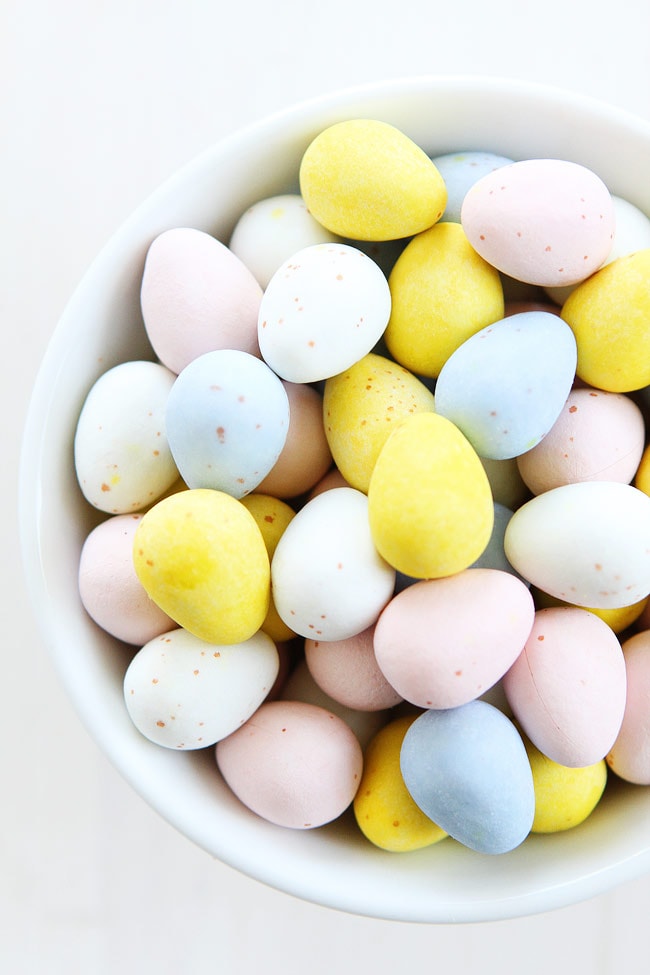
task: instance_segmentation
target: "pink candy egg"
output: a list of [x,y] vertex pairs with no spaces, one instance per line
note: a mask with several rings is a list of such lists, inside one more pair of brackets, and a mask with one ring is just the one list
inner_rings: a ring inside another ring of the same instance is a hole
[[621,729],[607,758],[608,765],[620,778],[638,785],[650,785],[650,631],[644,631],[636,634],[623,643],[623,649],[627,678],[627,698]]
[[361,746],[349,727],[337,716],[318,706],[294,701],[265,702],[243,726],[216,745],[216,762],[227,784],[244,805],[263,818],[278,825],[298,829],[306,829],[321,826],[342,814],[352,801],[359,785],[363,763]]
[[305,639],[305,655],[308,667],[316,683],[330,696],[348,707],[364,711],[374,711],[390,708],[401,702],[402,697],[387,681],[377,663],[374,650],[373,639],[375,627],[371,626],[362,632],[345,640],[326,642],[310,639]]
[[377,662],[387,680],[406,700],[420,707],[442,709],[459,706],[480,696],[501,678],[520,653],[530,632],[534,617],[534,603],[528,588],[515,576],[501,569],[468,569],[449,577],[415,583],[393,598],[380,616],[375,629],[374,645]]
[[585,767],[603,759],[612,747],[621,727],[626,699],[626,677],[623,653],[617,637],[607,624],[588,610],[569,607],[558,607],[538,611],[529,637],[521,654],[503,678],[504,690],[515,717],[534,745],[551,760],[568,767]]
[[471,187],[464,199],[460,220],[471,244],[486,261],[507,275],[527,283],[543,286],[568,285],[585,279],[605,262],[612,247],[615,227],[615,210],[610,193],[600,178],[590,170],[576,163],[554,159],[531,159],[505,166],[485,176]]
[[149,597],[136,575],[132,559],[133,539],[142,514],[124,514],[111,517],[102,522],[88,535],[82,549],[79,566],[79,589],[82,602],[89,615],[104,630],[124,642],[140,646],[173,628],[175,624]]

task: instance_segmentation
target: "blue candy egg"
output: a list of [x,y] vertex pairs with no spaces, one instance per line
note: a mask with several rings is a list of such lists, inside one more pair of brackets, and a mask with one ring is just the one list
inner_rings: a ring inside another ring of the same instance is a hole
[[495,170],[513,162],[512,159],[489,152],[477,151],[457,152],[436,156],[432,160],[445,182],[447,190],[447,204],[441,220],[448,222],[460,222],[461,206],[467,192],[479,179]]
[[400,761],[402,776],[410,795],[423,812],[458,842],[481,853],[500,854],[514,849],[524,841],[531,829],[535,810],[535,796],[531,769],[522,739],[511,720],[493,705],[481,700],[475,700],[461,706],[445,710],[429,710],[420,715],[408,729],[401,748]]
[[569,394],[574,379],[577,360],[576,342],[572,331],[556,314],[543,311],[529,311],[509,316],[482,329],[459,346],[443,365],[436,384],[436,411],[457,425],[481,457],[497,460],[513,458],[533,448],[548,432],[556,421]]
[[253,491],[273,468],[285,444],[289,425],[289,400],[281,380],[263,361],[248,353],[236,350],[216,350],[196,358],[178,375],[169,394],[166,411],[166,429],[170,449],[181,476],[189,488],[209,488],[222,491],[238,499]]

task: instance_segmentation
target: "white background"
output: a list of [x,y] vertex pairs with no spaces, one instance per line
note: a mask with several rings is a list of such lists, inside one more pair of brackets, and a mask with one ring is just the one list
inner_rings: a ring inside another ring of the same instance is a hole
[[514,0],[327,0],[323,3],[255,0],[0,0],[1,334],[2,512],[0,677],[0,971],[17,975],[222,973],[248,975],[259,970],[286,975],[365,972],[378,975],[415,968],[484,973],[647,973],[650,875],[580,905],[528,919],[461,926],[418,926],[349,916],[295,900],[239,875],[211,859],[168,826],[119,778],[80,725],[61,690],[37,631],[22,581],[16,520],[16,478],[23,419],[40,358],[68,298],[92,258],[135,205],[175,169],[224,134],[277,108],[346,85],[416,74],[465,73],[510,76],[572,88],[650,118],[650,6],[646,0],[547,0],[542,6]]

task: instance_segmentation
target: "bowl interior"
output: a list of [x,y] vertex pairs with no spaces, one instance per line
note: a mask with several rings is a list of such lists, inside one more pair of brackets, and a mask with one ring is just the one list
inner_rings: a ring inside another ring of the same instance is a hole
[[293,831],[269,825],[242,807],[220,780],[211,750],[180,754],[152,745],[133,728],[123,704],[122,677],[134,651],[100,631],[83,612],[76,587],[80,548],[89,530],[103,517],[89,510],[76,485],[72,455],[73,434],[83,399],[98,376],[119,361],[154,357],[146,340],[139,307],[139,288],[147,246],[160,231],[179,225],[206,230],[227,243],[233,224],[246,207],[264,196],[296,190],[299,158],[311,139],[326,126],[341,119],[364,116],[395,124],[431,154],[472,149],[492,151],[515,158],[552,157],[569,159],[591,167],[613,191],[650,214],[650,124],[575,94],[506,80],[457,77],[430,77],[371,85],[310,101],[242,130],[203,153],[164,185],[137,210],[108,243],[80,283],[53,335],[35,386],[25,430],[21,472],[21,531],[28,584],[42,631],[68,693],[87,729],[119,771],[154,809],[211,855],[273,887],[324,905],[373,917],[426,922],[484,921],[545,911],[587,898],[650,869],[650,791],[617,782],[585,824],[564,834],[530,837],[520,848],[498,858],[477,854],[449,840],[416,854],[388,854],[363,840],[349,813],[334,824],[312,831]]

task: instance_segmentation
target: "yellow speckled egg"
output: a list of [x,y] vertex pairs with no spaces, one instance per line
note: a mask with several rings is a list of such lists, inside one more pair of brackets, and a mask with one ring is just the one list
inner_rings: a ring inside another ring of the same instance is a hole
[[368,494],[368,514],[373,541],[382,557],[399,571],[416,578],[438,578],[459,572],[473,564],[489,543],[494,521],[494,506],[488,478],[477,454],[464,436],[452,422],[434,413],[419,413],[404,419],[387,440],[378,457],[371,477]]
[[591,814],[602,797],[607,781],[607,765],[604,759],[584,767],[567,767],[557,763],[542,753],[524,735],[524,742],[532,771],[535,796],[535,813],[532,828],[532,833],[551,833],[563,831],[579,825]]
[[238,500],[225,493],[210,489],[193,489],[172,495],[158,503],[143,516],[134,537],[133,556],[136,573],[149,596],[180,626],[207,642],[228,644],[243,642],[260,629],[268,610],[270,594],[270,564],[264,540],[254,518]]
[[311,214],[327,229],[342,236],[358,240],[383,241],[411,236],[431,226],[441,217],[447,203],[447,190],[441,175],[427,154],[401,131],[387,123],[370,119],[353,119],[337,123],[322,131],[309,145],[302,158],[299,176],[301,194]]
[[[260,531],[266,546],[270,562],[280,539],[286,528],[295,515],[295,511],[286,503],[269,495],[261,493],[253,493],[241,499],[241,503],[252,515]],[[267,614],[261,629],[275,641],[280,642],[289,640],[296,636],[295,632],[286,625],[277,612],[271,592],[271,597]]]
[[383,445],[400,419],[417,412],[434,411],[434,397],[430,390],[418,379],[400,365],[378,354],[369,353],[350,368],[326,381],[323,404],[325,432],[330,449],[340,472],[351,486],[367,493],[373,467]]
[[405,367],[423,376],[436,377],[449,356],[467,339],[484,327],[502,318],[504,313],[503,287],[498,272],[473,250],[460,224],[443,222],[435,225],[410,241],[396,262],[389,277],[392,307],[384,338],[391,355]]
[[578,286],[569,296],[562,309],[562,318],[569,324],[576,338],[578,354],[577,375],[586,383],[607,391],[623,392],[641,389],[650,383],[650,248],[617,259],[604,267]]
[[405,852],[420,849],[431,845],[446,837],[447,833],[422,812],[411,797],[404,783],[400,769],[400,751],[405,734],[417,715],[411,715],[393,720],[376,734],[367,746],[364,756],[364,769],[360,785],[353,803],[354,814],[359,827],[367,839],[382,849],[392,852]]

